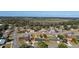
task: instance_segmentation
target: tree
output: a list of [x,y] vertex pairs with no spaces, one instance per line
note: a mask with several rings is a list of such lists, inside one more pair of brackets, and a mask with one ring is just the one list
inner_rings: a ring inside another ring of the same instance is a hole
[[4,35],[2,34],[4,33],[0,32],[0,38]]
[[3,27],[4,30],[7,30],[9,26],[8,24],[4,24]]
[[64,35],[60,35],[59,33],[58,37],[61,39],[64,39],[66,37]]
[[40,38],[43,38],[43,36],[44,35],[40,34]]
[[69,28],[68,25],[64,25],[64,29],[66,30],[70,30],[70,26]]
[[45,39],[46,41],[47,39],[48,38],[46,34],[43,34],[43,36]]

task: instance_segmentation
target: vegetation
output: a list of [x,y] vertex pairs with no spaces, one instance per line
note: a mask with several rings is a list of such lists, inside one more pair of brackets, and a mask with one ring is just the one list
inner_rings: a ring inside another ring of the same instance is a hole
[[2,34],[4,33],[0,32],[0,38],[4,35]]
[[63,44],[62,42],[58,44],[58,48],[68,48],[68,47],[64,42]]
[[4,44],[6,45],[2,46],[2,48],[11,48],[11,44]]
[[[3,31],[7,30],[9,26],[9,25],[14,26],[10,29],[13,30],[15,26],[16,27],[18,28],[17,31],[18,29],[17,33],[20,34],[26,33],[24,32],[28,29],[33,29],[37,34],[37,36],[34,35],[34,32],[32,36],[31,34],[32,38],[31,39],[35,40],[36,36],[38,40],[39,38],[42,39],[42,38],[45,39],[50,39],[48,40],[52,39],[50,40],[56,39],[56,37],[57,36],[49,34],[49,31],[53,29],[55,32],[55,33],[59,33],[59,35],[57,34],[55,34],[59,36],[57,38],[60,38],[62,42],[58,44],[58,47],[61,48],[68,48],[68,46],[64,43],[67,43],[67,40],[65,35],[61,35],[65,33],[62,32],[65,31],[69,32],[67,31],[71,32],[71,29],[79,29],[79,19],[74,19],[76,20],[72,19],[59,18],[55,18],[49,17],[51,18],[47,17],[49,18],[45,17],[0,17],[0,24],[3,24],[2,26],[0,25],[0,37],[4,36],[3,35]],[[20,40],[18,40],[20,48],[28,48],[33,47],[28,45],[27,45],[25,40],[24,39],[26,38],[22,37],[24,38]],[[45,40],[45,42],[41,41],[40,40],[37,44],[37,47],[40,48],[48,48],[48,43],[47,45]],[[39,29],[40,30],[43,29],[47,30],[46,34],[42,33],[38,33]],[[7,42],[9,42],[13,40],[12,37],[9,39],[9,35],[10,37],[9,33],[7,39],[6,37]],[[72,41],[73,42],[76,44],[78,44],[78,40],[75,38],[73,38]],[[29,40],[29,44],[32,45],[32,41]],[[52,27],[52,29],[49,28]],[[60,34],[61,31],[62,34]],[[24,27],[24,31],[23,29]]]
[[59,35],[57,36],[61,39],[64,39],[66,37],[63,35]]
[[19,47],[21,48],[25,48],[29,45],[26,44],[23,44]]
[[47,38],[47,35],[45,34],[43,34],[44,38]]
[[[49,26],[56,26],[57,28],[57,25],[59,29],[59,26],[63,25],[65,30],[67,30],[71,27],[66,26],[68,25],[72,25],[71,28],[77,28],[79,27],[76,25],[79,25],[79,20],[77,19],[73,20],[73,19],[59,18],[55,18],[49,17],[51,18],[47,17],[49,18],[45,17],[0,17],[0,24],[5,24],[7,25],[5,27],[9,26],[6,24],[12,24],[18,26],[22,27],[20,26],[26,26],[26,25],[32,28],[33,29],[37,29],[35,30],[39,29],[38,30],[42,28],[49,28]],[[19,21],[18,22],[18,20],[19,20]],[[36,27],[35,28],[35,26],[36,26]]]
[[44,35],[40,34],[40,38],[43,38],[43,36]]
[[38,48],[48,48],[48,45],[44,42],[38,42],[37,45]]
[[75,42],[73,43],[78,44],[79,43],[77,39],[76,38],[72,38],[72,42]]
[[35,48],[33,46],[25,44],[23,44],[19,47],[22,48]]

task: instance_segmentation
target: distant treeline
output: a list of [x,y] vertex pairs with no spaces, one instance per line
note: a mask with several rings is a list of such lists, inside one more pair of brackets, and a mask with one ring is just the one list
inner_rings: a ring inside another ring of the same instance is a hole
[[79,19],[75,18],[59,18],[45,17],[0,17],[0,24],[15,24],[17,26],[24,26],[28,25],[31,26],[50,26],[63,25],[79,25]]

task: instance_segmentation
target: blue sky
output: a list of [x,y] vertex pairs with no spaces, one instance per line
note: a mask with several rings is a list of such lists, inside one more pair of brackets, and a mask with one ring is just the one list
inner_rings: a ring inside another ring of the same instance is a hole
[[35,17],[79,17],[79,11],[0,11],[0,16],[22,16]]

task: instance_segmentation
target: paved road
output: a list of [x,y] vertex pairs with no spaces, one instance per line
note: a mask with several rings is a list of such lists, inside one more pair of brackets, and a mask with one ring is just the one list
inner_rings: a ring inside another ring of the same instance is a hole
[[19,46],[17,42],[18,38],[18,36],[16,30],[14,30],[13,35],[13,40],[14,38],[13,43],[13,48],[19,48]]

